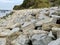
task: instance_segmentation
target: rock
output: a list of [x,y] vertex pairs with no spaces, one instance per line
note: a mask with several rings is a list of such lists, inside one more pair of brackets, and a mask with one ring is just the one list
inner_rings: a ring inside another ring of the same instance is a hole
[[6,42],[6,38],[0,38],[0,45],[6,45],[7,41]]
[[13,45],[17,45],[15,44],[20,45],[28,45],[29,39],[26,35],[20,35],[18,38],[13,41],[12,42]]
[[[52,14],[56,12],[58,8],[56,7],[54,8],[53,6],[52,8],[48,8],[34,9],[30,9],[18,10],[14,10],[14,14],[7,16],[9,17],[4,16],[1,20],[0,18],[0,42],[1,44],[0,45],[60,45],[60,39],[57,38],[60,38],[60,24],[59,23],[60,19],[59,21],[60,16],[54,15]],[[54,39],[58,39],[54,41],[52,41],[53,37]],[[6,17],[6,19],[2,19],[5,17]],[[6,41],[7,38],[7,43]]]
[[10,28],[21,27],[21,24],[19,23],[15,23],[17,24],[12,25],[14,24],[10,25],[10,24],[6,27],[5,28],[9,29]]
[[35,34],[48,34],[48,32],[47,31],[39,30],[33,30],[32,32]]
[[53,40],[52,39],[46,35],[44,34],[35,34],[34,36],[33,34],[31,41],[32,39],[32,44],[35,45],[48,45],[49,42]]
[[9,36],[11,35],[18,34],[18,33],[20,29],[21,28],[15,27],[17,28],[14,28],[10,31]]
[[48,23],[50,24],[47,23],[42,25],[42,30],[45,30],[50,31],[52,27],[52,24]]
[[16,23],[16,24],[11,26],[11,28],[20,27],[21,27],[21,24],[20,23]]
[[4,29],[0,32],[0,36],[4,37],[5,35],[5,37],[13,35],[18,34],[18,33],[20,29],[21,28],[16,27],[18,28],[13,28],[12,30]]
[[3,29],[5,28],[1,29],[0,30],[0,36],[3,37],[7,37],[9,35],[10,31],[9,29]]
[[48,32],[47,31],[39,30],[25,30],[24,29],[23,34],[31,36],[35,34],[48,34]]
[[47,45],[60,45],[60,38],[54,41],[52,41]]
[[50,31],[48,35],[50,37],[54,38],[53,33],[52,35],[52,31]]
[[24,25],[23,24],[21,29],[24,30],[29,30],[34,29],[34,24],[30,22],[25,22]]
[[54,27],[53,26],[52,31],[56,31],[57,35],[57,38],[60,38],[60,28]]

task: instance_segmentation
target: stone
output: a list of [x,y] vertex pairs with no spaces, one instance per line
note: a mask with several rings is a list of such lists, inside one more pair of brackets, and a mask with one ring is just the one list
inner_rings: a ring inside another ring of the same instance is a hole
[[6,45],[7,41],[6,42],[6,38],[0,38],[0,45]]
[[16,27],[17,28],[14,28],[10,31],[9,36],[12,35],[17,34],[19,32],[20,28]]
[[59,39],[52,41],[47,45],[60,45],[60,37]]
[[60,31],[60,28],[56,27],[52,27],[52,31]]
[[34,34],[31,39],[32,40],[32,44],[35,45],[48,45],[49,42],[53,40],[45,34]]
[[28,45],[29,40],[28,36],[24,35],[20,35],[18,38],[12,41],[12,44],[14,45],[18,44],[16,45]]
[[34,24],[30,22],[25,22],[24,25],[22,25],[21,29],[23,30],[27,30],[34,29]]
[[39,30],[33,30],[31,31],[35,34],[48,34],[48,32],[47,31]]
[[48,23],[42,25],[42,30],[49,31],[51,30],[52,26],[52,24]]
[[[5,16],[4,17],[0,19],[0,42],[1,44],[0,45],[60,45],[60,38],[59,40],[60,36],[60,17],[59,15],[58,17],[56,12],[60,10],[56,7],[50,7],[52,8],[47,8],[35,9],[31,9],[17,10],[12,10],[15,12],[13,14],[8,16],[8,17],[5,18],[7,19],[3,19]],[[58,40],[56,40],[53,39],[57,39]],[[54,41],[53,41],[51,40],[55,40]]]
[[0,32],[0,36],[3,37],[7,37],[9,35],[10,31],[11,30],[5,29],[1,29]]
[[11,29],[13,30],[3,29],[2,30],[0,33],[0,36],[5,37],[13,35],[18,34],[18,33],[20,29],[21,28],[16,27],[16,28]]
[[53,26],[52,31],[56,31],[57,35],[57,38],[60,38],[60,28],[54,27]]
[[54,38],[53,33],[52,35],[52,31],[50,31],[48,35],[50,37]]
[[25,30],[24,29],[23,34],[31,36],[35,34],[48,34],[48,32],[47,31],[39,30]]
[[17,23],[13,25],[12,24],[11,28],[20,27],[21,27],[21,24],[19,23]]

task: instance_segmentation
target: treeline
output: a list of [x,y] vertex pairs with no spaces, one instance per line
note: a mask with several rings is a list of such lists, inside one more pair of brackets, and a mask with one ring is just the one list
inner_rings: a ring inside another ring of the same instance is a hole
[[50,4],[50,6],[60,6],[60,0],[49,0]]
[[22,4],[20,5],[15,5],[13,9],[16,10],[23,9],[36,8],[40,8],[49,7],[49,1],[47,0],[24,0]]
[[54,6],[60,5],[60,0],[24,0],[22,4],[20,5],[15,5],[13,9],[16,10],[25,9],[29,9],[38,8],[42,8]]

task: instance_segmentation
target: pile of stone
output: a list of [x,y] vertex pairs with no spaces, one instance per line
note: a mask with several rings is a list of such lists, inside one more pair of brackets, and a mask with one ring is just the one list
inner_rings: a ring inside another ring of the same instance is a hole
[[57,23],[57,19],[59,23],[60,19],[59,21],[60,17],[60,16],[51,14],[57,12],[58,8],[56,7],[52,7],[50,8],[37,9],[33,9],[19,10],[16,11],[14,10],[15,13],[14,14],[10,16],[10,15],[5,19],[1,19],[0,26],[0,45],[60,45],[59,41],[60,43],[60,24]]

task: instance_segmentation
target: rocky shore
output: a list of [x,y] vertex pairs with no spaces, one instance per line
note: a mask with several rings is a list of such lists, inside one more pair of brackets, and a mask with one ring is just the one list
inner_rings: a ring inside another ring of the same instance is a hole
[[16,10],[12,11],[15,12],[13,14],[8,16],[8,17],[5,18],[7,19],[2,19],[4,18],[0,19],[0,45],[60,45],[60,15],[59,17],[58,13],[60,10],[58,7],[50,7],[52,8],[48,8],[34,9],[30,9],[20,10]]

